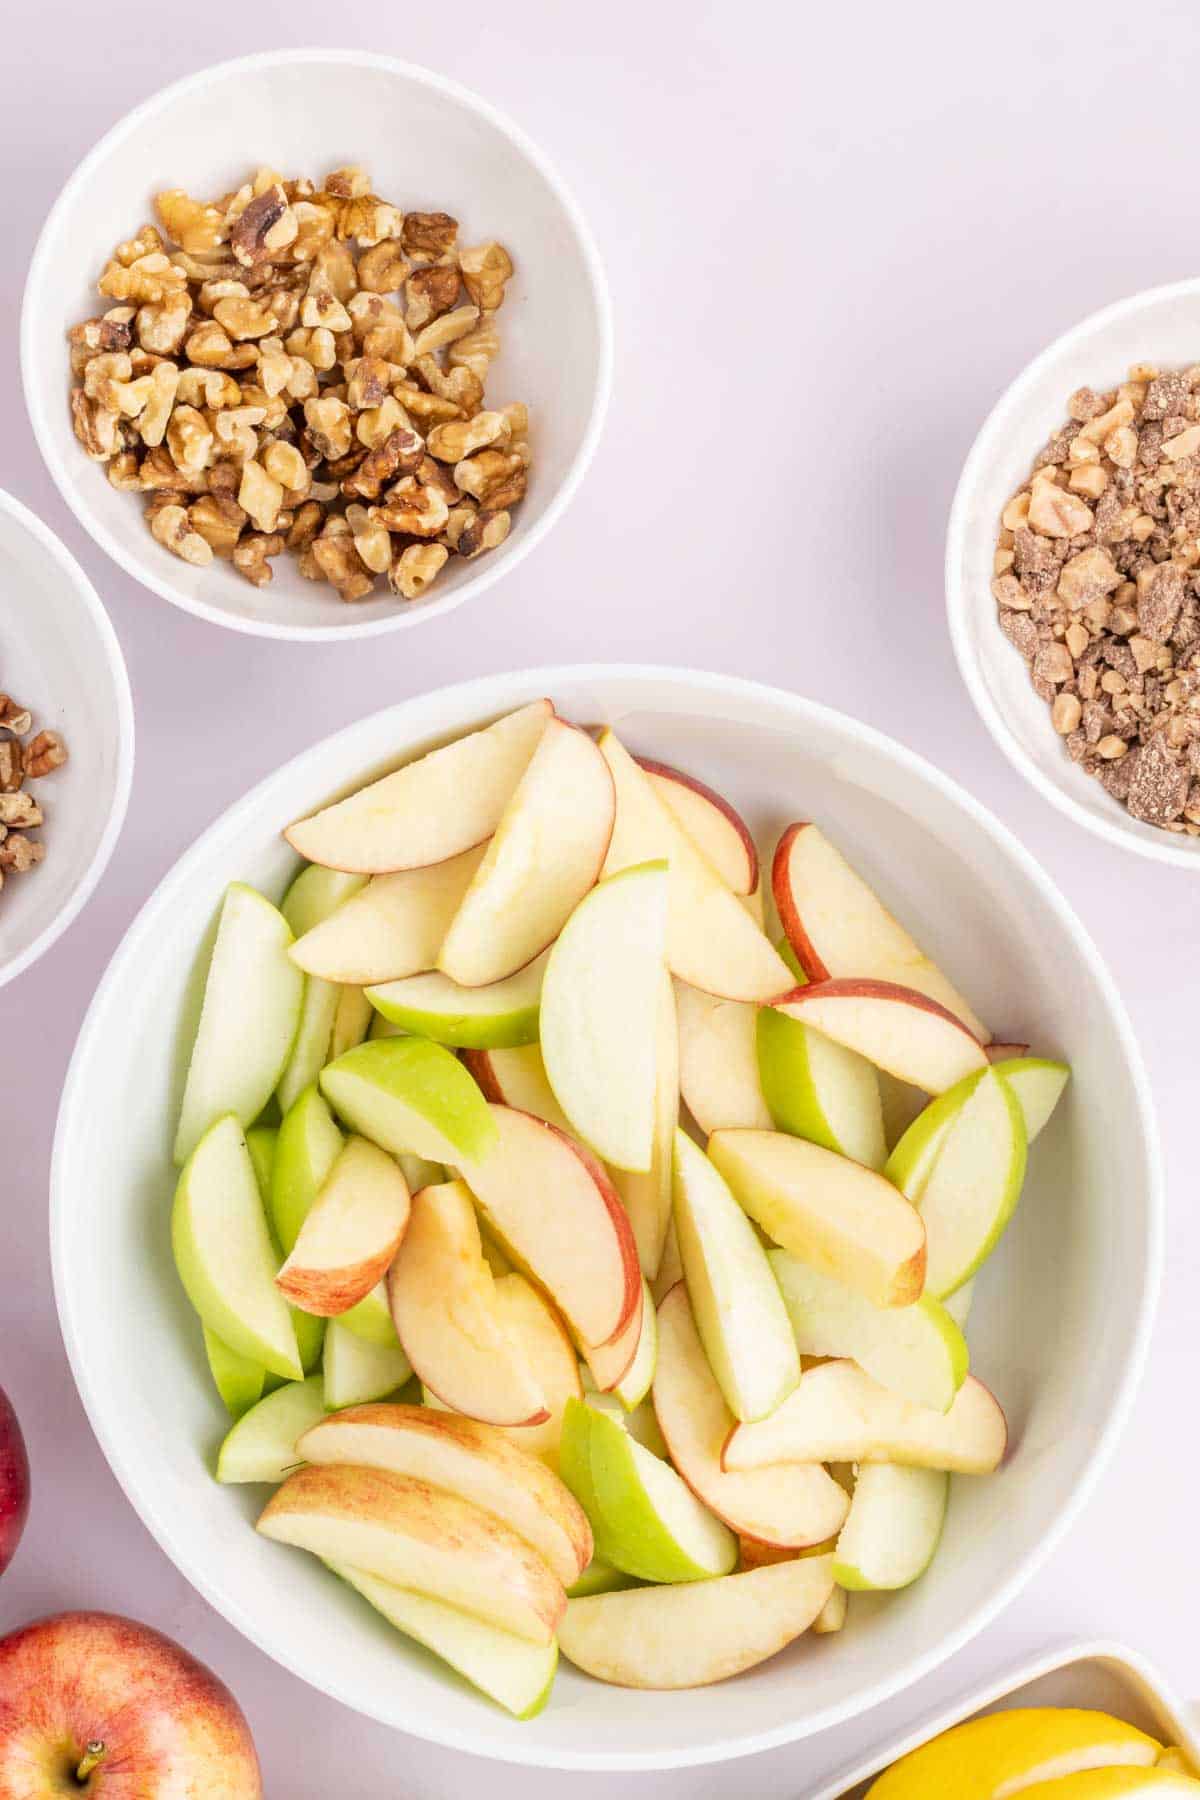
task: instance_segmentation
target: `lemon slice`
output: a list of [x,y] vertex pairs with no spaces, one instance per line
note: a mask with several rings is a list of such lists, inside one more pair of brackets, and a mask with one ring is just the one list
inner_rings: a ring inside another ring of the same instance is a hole
[[1019,1792],[1034,1800],[1035,1785],[1046,1790],[1037,1800],[1091,1800],[1091,1790],[1060,1790],[1062,1780],[1083,1772],[1114,1768],[1118,1773],[1151,1771],[1163,1747],[1143,1732],[1105,1713],[1072,1709],[1016,1709],[970,1720],[915,1750],[882,1775],[870,1789],[869,1800],[929,1800],[932,1795],[954,1796],[954,1800],[1005,1800]]

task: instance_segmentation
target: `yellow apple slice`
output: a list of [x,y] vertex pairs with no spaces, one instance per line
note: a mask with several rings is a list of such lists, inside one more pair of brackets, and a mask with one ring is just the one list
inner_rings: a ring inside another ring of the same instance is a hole
[[725,1446],[721,1462],[727,1470],[763,1470],[775,1464],[825,1462],[893,1463],[967,1474],[989,1474],[1002,1462],[1007,1444],[1007,1426],[1003,1412],[991,1392],[973,1376],[967,1376],[947,1413],[918,1406],[879,1384],[852,1362],[834,1359],[807,1370],[797,1388],[770,1418],[734,1428]]
[[679,1043],[673,983],[664,968],[660,973],[660,988],[656,1027],[656,1067],[653,1132],[650,1168],[643,1173],[612,1169],[614,1182],[631,1224],[643,1273],[652,1280],[658,1271],[671,1215],[673,1145],[679,1112]]
[[665,858],[671,866],[666,959],[672,974],[696,987],[727,999],[762,1002],[779,998],[794,985],[790,971],[739,901],[659,799],[649,779],[610,729],[602,734],[599,746],[612,772],[617,794],[616,820],[604,868],[606,875],[636,864]]
[[591,1530],[582,1508],[562,1482],[539,1461],[516,1447],[499,1429],[459,1415],[417,1406],[379,1404],[352,1408],[318,1423],[305,1433],[297,1447],[307,1463],[363,1465],[415,1477],[456,1494],[503,1521],[540,1553],[565,1587],[576,1580],[593,1556]]
[[494,831],[554,711],[549,699],[540,699],[485,727],[439,748],[286,829],[285,835],[294,848],[311,862],[337,869],[372,874],[439,864],[483,843]]
[[338,1156],[303,1223],[291,1251],[275,1279],[278,1287],[291,1303],[304,1311],[328,1317],[344,1313],[364,1299],[386,1272],[407,1229],[410,1207],[409,1189],[395,1160],[363,1137],[351,1136]]
[[682,1099],[706,1137],[720,1128],[772,1129],[773,1121],[761,1086],[756,1039],[759,1008],[742,1002],[720,1000],[679,981],[675,985],[679,1038],[679,1077]]
[[918,1212],[882,1175],[809,1141],[774,1132],[723,1130],[711,1135],[707,1153],[726,1181],[740,1205],[774,1242],[814,1267],[853,1287],[877,1306],[905,1306],[921,1296],[925,1271],[925,1229]]
[[412,1477],[360,1466],[307,1466],[288,1477],[264,1508],[256,1526],[264,1536],[443,1600],[531,1642],[549,1645],[565,1609],[565,1590],[542,1558],[506,1524],[458,1496]]
[[597,1594],[569,1601],[559,1632],[560,1651],[579,1668],[607,1683],[633,1688],[680,1689],[703,1686],[727,1679],[766,1660],[808,1630],[834,1590],[831,1556],[788,1561],[710,1580]]
[[988,1067],[985,1047],[952,1012],[914,990],[887,982],[859,979],[836,979],[794,990],[776,1004],[782,1015],[802,1021],[902,1081],[935,1095],[943,1092],[973,1072]]
[[758,887],[759,870],[757,849],[750,831],[734,807],[703,782],[671,766],[641,757],[635,759],[650,781],[651,787],[693,844],[709,862],[734,894],[745,897],[754,894]]
[[655,1412],[675,1468],[702,1501],[740,1535],[783,1548],[802,1549],[832,1539],[845,1520],[849,1502],[844,1490],[816,1463],[809,1467],[790,1465],[744,1473],[727,1473],[721,1466],[721,1451],[735,1424],[706,1358],[682,1282],[663,1300],[658,1313],[659,1351],[653,1391]]
[[292,961],[308,974],[332,982],[364,986],[391,982],[433,969],[441,943],[485,854],[477,847],[443,863],[376,877],[291,946]]
[[389,1293],[395,1326],[404,1351],[421,1381],[455,1410],[488,1423],[514,1425],[537,1423],[548,1416],[544,1398],[522,1354],[505,1329],[496,1306],[494,1277],[484,1260],[478,1226],[468,1191],[460,1181],[424,1189],[413,1197],[409,1226],[389,1274]]
[[870,1800],[929,1800],[930,1796],[953,1793],[954,1800],[1001,1800],[1051,1782],[1056,1800],[1061,1782],[1082,1771],[1151,1769],[1161,1747],[1152,1737],[1103,1712],[1068,1707],[1011,1709],[970,1719],[930,1740],[894,1763],[870,1788]]
[[922,993],[958,1017],[975,1037],[987,1042],[987,1032],[973,1010],[817,826],[804,822],[790,825],[779,840],[772,867],[773,893],[782,926],[808,981],[818,983],[846,978],[872,978],[905,986]]
[[554,941],[575,908],[598,879],[612,831],[615,806],[611,776],[593,740],[577,728],[553,717],[547,725],[443,940],[436,967],[462,986],[477,987],[505,979],[534,959]]

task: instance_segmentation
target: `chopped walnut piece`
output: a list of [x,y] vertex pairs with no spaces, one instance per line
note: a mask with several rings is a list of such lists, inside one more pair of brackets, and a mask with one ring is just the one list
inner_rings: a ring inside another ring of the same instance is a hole
[[466,558],[471,559],[500,545],[508,535],[511,524],[510,514],[506,511],[481,511],[463,530],[458,541],[458,552]]
[[404,254],[402,246],[393,240],[385,240],[366,250],[359,260],[357,269],[359,288],[368,292],[381,295],[400,291],[412,268]]
[[462,251],[459,259],[463,282],[472,300],[483,313],[499,310],[505,296],[505,285],[513,273],[513,264],[506,250],[498,242],[492,241]]
[[405,284],[406,322],[410,331],[418,332],[431,321],[450,311],[457,301],[461,284],[458,267],[451,264],[435,264],[419,268],[410,275]]
[[419,357],[454,343],[473,331],[479,316],[479,309],[473,305],[466,305],[444,313],[434,319],[417,333],[413,341],[413,357]]
[[378,498],[384,486],[398,475],[411,473],[417,469],[425,454],[423,439],[410,429],[398,427],[380,444],[370,450],[358,467],[342,484],[342,490],[347,496],[373,500]]
[[483,411],[468,420],[451,422],[434,427],[428,434],[427,442],[430,453],[441,461],[458,464],[477,450],[486,447],[507,436],[507,423],[502,412]]
[[208,494],[200,497],[188,507],[188,516],[192,529],[208,542],[216,555],[224,555],[231,551],[238,541],[248,516],[237,502],[224,496]]
[[283,501],[283,488],[258,461],[251,460],[244,463],[238,497],[238,504],[247,514],[259,532],[271,534],[274,530]]
[[273,578],[273,572],[268,559],[281,553],[285,546],[285,537],[278,533],[251,532],[242,537],[232,550],[232,564],[242,576],[257,587],[266,586]]
[[194,529],[184,507],[178,504],[169,504],[155,509],[151,519],[151,530],[157,540],[181,559],[195,566],[204,566],[213,560],[213,547]]
[[344,535],[321,535],[314,539],[310,547],[312,556],[322,575],[335,589],[343,601],[349,603],[365,598],[373,590],[374,582],[372,574],[366,570],[355,548],[352,534]]
[[270,259],[286,248],[297,236],[298,223],[281,185],[273,183],[251,200],[239,214],[231,229],[230,239],[235,257],[243,266],[251,268]]
[[6,872],[25,873],[42,861],[45,854],[44,845],[17,832],[10,832],[0,844],[0,868]]
[[432,260],[447,254],[454,248],[457,236],[457,220],[443,212],[410,212],[405,216],[401,238],[402,246],[409,255]]
[[57,732],[43,729],[25,744],[22,759],[25,778],[39,779],[63,766],[68,761],[68,752],[64,741]]
[[388,580],[391,590],[407,600],[415,600],[421,597],[448,561],[450,552],[444,544],[409,544],[389,567]]

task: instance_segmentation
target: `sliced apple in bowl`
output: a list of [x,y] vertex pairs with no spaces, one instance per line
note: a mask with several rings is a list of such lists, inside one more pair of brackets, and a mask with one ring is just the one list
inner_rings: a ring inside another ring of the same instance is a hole
[[406,1031],[452,1047],[483,1048],[531,1045],[537,1042],[543,977],[549,952],[506,979],[483,987],[465,988],[435,970],[366,988],[367,1001],[384,1018]]
[[860,1468],[847,1520],[838,1539],[834,1560],[834,1577],[842,1588],[854,1591],[904,1588],[920,1577],[931,1563],[940,1539],[949,1496],[949,1476],[943,1471],[870,1462]]
[[859,1054],[777,1008],[763,1008],[757,1015],[757,1056],[761,1088],[775,1128],[812,1141],[872,1168],[881,1169],[887,1157],[878,1074],[872,1064]]
[[640,757],[635,760],[648,778],[657,797],[668,809],[691,842],[710,863],[732,893],[745,898],[755,893],[759,885],[759,861],[754,839],[746,823],[733,806],[702,781],[667,764]]
[[320,1084],[326,1099],[349,1126],[395,1156],[410,1153],[437,1163],[457,1165],[491,1150],[496,1142],[496,1129],[489,1109],[473,1079],[448,1049],[421,1038],[406,1037],[368,1042],[348,1052],[323,1071]]
[[911,988],[872,979],[833,979],[794,990],[775,1003],[782,1015],[805,1023],[894,1077],[937,1095],[974,1071],[987,1067],[985,1047],[951,1011]]
[[365,1138],[351,1136],[337,1157],[275,1281],[290,1302],[309,1313],[328,1316],[344,1313],[364,1299],[387,1271],[406,1231],[410,1212],[410,1191],[395,1160]]
[[291,946],[291,960],[310,976],[332,982],[363,986],[394,981],[431,970],[446,934],[483,859],[484,850],[478,847],[442,863],[375,877]]

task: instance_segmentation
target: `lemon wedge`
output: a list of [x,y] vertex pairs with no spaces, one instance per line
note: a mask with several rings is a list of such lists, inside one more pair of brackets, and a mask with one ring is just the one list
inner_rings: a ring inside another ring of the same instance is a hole
[[1079,1774],[1099,1770],[1138,1774],[1154,1770],[1163,1746],[1144,1733],[1110,1715],[1085,1709],[1013,1709],[970,1720],[948,1731],[904,1757],[876,1781],[869,1792],[869,1800],[929,1800],[932,1795],[954,1796],[954,1800],[1006,1800],[1019,1793],[1036,1800],[1092,1800],[1092,1790],[1063,1788]]
[[1110,1766],[1081,1771],[1059,1779],[1042,1781],[1021,1790],[1024,1800],[1136,1800],[1140,1795],[1155,1800],[1200,1795],[1200,1781],[1158,1766],[1150,1768],[1116,1767]]

